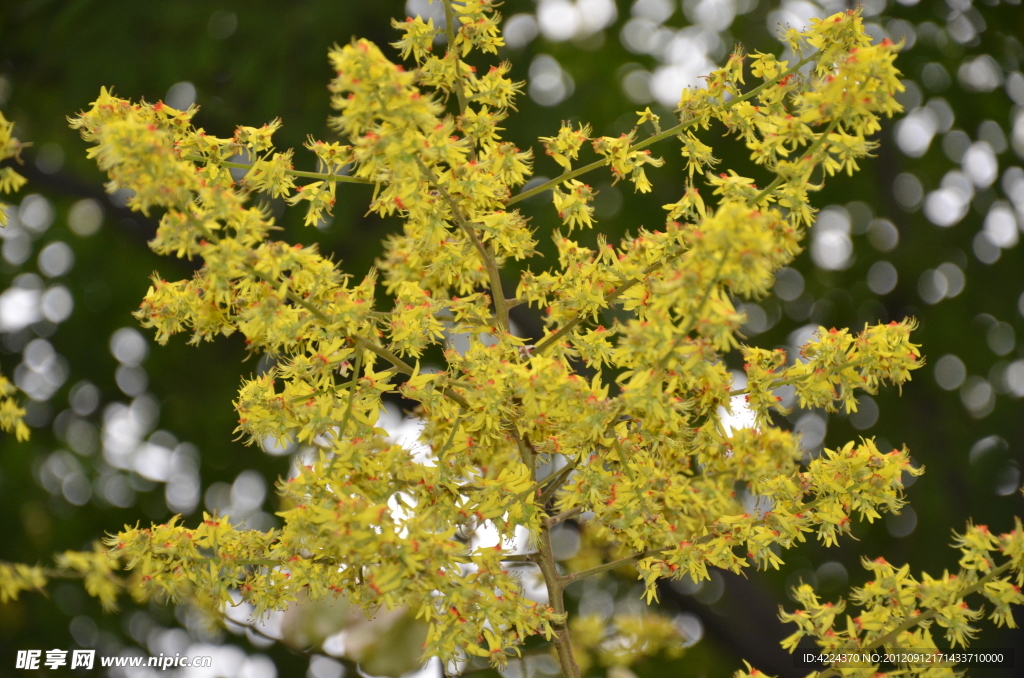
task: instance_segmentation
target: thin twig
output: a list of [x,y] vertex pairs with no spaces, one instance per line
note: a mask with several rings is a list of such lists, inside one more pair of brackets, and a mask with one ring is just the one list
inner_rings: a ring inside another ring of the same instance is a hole
[[728,244],[722,250],[722,254],[710,283],[704,291],[701,299],[693,314],[693,320],[686,319],[680,324],[686,328],[678,334],[670,347],[658,363],[658,368],[664,367],[671,358],[675,350],[684,339],[695,329],[706,304],[715,288],[719,283],[724,264],[732,245]]
[[583,507],[577,506],[549,518],[545,519],[545,524],[550,528],[575,517],[584,512]]
[[629,466],[624,448],[623,448],[617,434],[614,437],[614,445],[617,451],[621,465],[627,476],[631,482],[635,482],[636,480],[634,472]]
[[[648,266],[636,277],[622,283],[605,296],[605,303],[611,303],[623,293],[641,282],[643,278],[682,255],[685,252],[681,249]],[[553,333],[545,337],[536,344],[532,352],[536,354],[541,353],[556,342],[582,322],[584,318],[584,314],[578,314],[573,318]]]
[[[558,483],[558,477],[568,468],[570,472],[573,468],[570,464],[557,472],[546,477],[536,482],[529,488],[517,494],[514,498],[514,502],[518,503],[527,497],[535,494],[543,488],[547,487],[550,491],[550,485]],[[536,499],[538,505],[542,506],[545,504],[541,500],[542,495]]]
[[[371,341],[359,336],[352,336],[351,339],[355,342],[356,346],[372,352],[393,365],[399,372],[409,375],[415,374],[415,368],[404,361],[393,353]],[[286,296],[289,300],[310,312],[315,317],[327,326],[332,323],[331,319],[322,311],[292,292],[287,290]],[[441,392],[464,408],[469,409],[468,402],[460,395],[446,386]],[[247,267],[252,275],[272,285],[281,284],[275,280],[251,267]]]
[[525,435],[520,435],[517,429],[513,428],[514,438],[518,449],[520,453],[520,457],[523,462],[528,468],[530,472],[531,478],[535,478],[536,474],[536,461],[537,455],[534,450],[528,439]]
[[563,483],[575,469],[575,464],[569,463],[561,469],[541,481],[545,488],[542,493],[537,499],[537,504],[543,507],[554,495],[561,488]]
[[438,460],[441,460],[444,454],[451,446],[454,442],[457,432],[464,414],[464,410],[460,410],[448,439],[441,449],[438,451],[437,456]]
[[[344,183],[362,184],[367,185],[376,183],[367,179],[345,175],[339,175],[326,173],[312,172],[293,170],[285,170],[285,174],[291,176],[315,179],[326,181]],[[219,161],[215,163],[224,167],[249,170],[254,165],[245,163],[226,161]],[[185,154],[181,159],[208,164],[215,161],[204,156],[195,154]]]
[[[262,638],[278,643],[286,644],[283,638],[272,636],[261,630],[251,622],[241,622],[224,614],[225,620],[230,624],[237,626],[250,632]],[[313,652],[313,645],[306,648],[289,648],[299,653],[309,655]]]
[[493,249],[489,243],[483,243],[473,227],[462,213],[457,203],[448,191],[437,180],[430,168],[417,155],[416,160],[430,185],[438,191],[449,205],[456,223],[469,237],[485,265],[488,274],[498,327],[507,332],[509,326],[509,312],[504,295],[500,278],[500,270]]
[[443,0],[446,22],[446,36],[448,41],[447,54],[451,55],[455,63],[455,71],[456,75],[455,88],[459,106],[460,113],[464,114],[468,105],[463,86],[461,68],[458,52],[455,45],[456,36],[455,15],[452,5],[452,0]]
[[362,368],[363,356],[363,351],[357,349],[357,353],[349,388],[349,392],[345,412],[339,430],[340,435],[344,436],[351,415],[355,392]]
[[618,568],[622,566],[630,564],[638,560],[660,553],[663,549],[658,550],[649,550],[637,553],[591,568],[566,575],[561,578],[564,585],[568,585],[584,578]]
[[[803,375],[774,381],[768,386],[768,390],[774,390],[783,386],[795,384],[816,375],[810,374]],[[850,361],[837,367],[836,373],[851,367],[858,367],[866,361],[860,360]],[[744,388],[731,391],[729,395],[734,396],[749,394],[751,392],[749,387]]]

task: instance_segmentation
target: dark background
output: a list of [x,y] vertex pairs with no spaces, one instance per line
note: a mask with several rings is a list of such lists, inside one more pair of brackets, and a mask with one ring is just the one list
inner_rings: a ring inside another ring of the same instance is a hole
[[[205,507],[248,512],[250,525],[273,525],[275,479],[287,474],[291,458],[234,443],[232,401],[241,376],[258,369],[236,337],[190,348],[180,337],[159,348],[144,331],[149,355],[132,354],[132,334],[119,334],[122,367],[110,348],[113,333],[128,326],[153,271],[170,280],[190,275],[187,263],[155,257],[144,245],[156,227],[104,194],[102,178],[65,119],[90,103],[103,85],[128,98],[165,99],[177,83],[191,83],[201,110],[194,122],[217,136],[282,117],[277,146],[299,148],[308,134],[329,141],[326,48],[359,36],[384,45],[396,37],[389,18],[406,16],[404,2],[166,2],[11,0],[0,5],[0,108],[32,147],[23,154],[29,186],[8,201],[21,206],[21,235],[5,234],[0,289],[37,295],[63,285],[75,302],[70,318],[24,322],[10,296],[0,299],[0,366],[39,396],[30,406],[31,442],[0,439],[0,560],[49,563],[53,552],[82,548],[123,524],[166,519],[172,478],[180,507],[190,484],[202,483],[186,521],[195,522]],[[746,659],[769,674],[802,675],[776,643],[791,631],[776,620],[778,605],[795,606],[784,592],[802,578],[830,597],[866,580],[859,558],[880,556],[935,575],[957,567],[950,536],[970,519],[1004,532],[1022,512],[1019,469],[1023,439],[1024,353],[1015,340],[1022,331],[1022,249],[1006,219],[1024,219],[1024,174],[1016,181],[1024,152],[1023,12],[1019,4],[925,0],[913,6],[881,1],[866,8],[878,34],[909,38],[898,62],[908,81],[907,111],[922,107],[898,134],[890,121],[877,137],[882,146],[854,177],[834,177],[813,204],[847,206],[848,220],[832,219],[794,266],[804,278],[804,291],[789,302],[762,300],[747,333],[758,346],[790,346],[806,324],[853,327],[915,315],[928,364],[905,389],[882,391],[858,418],[796,411],[789,419],[812,440],[826,421],[829,448],[861,434],[908,447],[927,471],[908,491],[913,512],[857,527],[839,550],[812,543],[788,553],[781,572],[720,576],[700,589],[664,586],[661,605],[704,635],[679,661],[650,660],[633,668],[639,675],[728,675]],[[676,32],[708,18],[696,2],[618,1],[615,23],[589,35],[556,42],[557,25],[523,45],[502,50],[518,80],[537,79],[558,62],[562,89],[531,85],[506,127],[518,145],[540,150],[535,138],[557,132],[559,120],[590,121],[599,135],[626,132],[646,103],[645,84],[667,56],[643,53],[642,31],[662,23]],[[14,675],[14,650],[94,646],[111,652],[185,646],[192,640],[237,647],[230,676],[273,678],[265,657],[272,659],[278,675],[336,676],[337,666],[244,633],[203,634],[182,609],[126,603],[117,614],[103,614],[75,583],[59,584],[0,606],[0,675]],[[382,236],[400,227],[397,221],[364,216],[370,192],[363,186],[342,186],[332,224],[303,229],[301,212],[273,205],[291,242],[316,243],[358,278],[373,264]],[[656,148],[669,162],[650,174],[655,192],[643,197],[595,172],[600,227],[612,241],[641,225],[656,229],[683,189],[682,163],[672,141]],[[737,41],[749,50],[782,51],[769,26],[779,5],[756,0],[717,34],[726,51],[708,57],[718,64]],[[592,607],[613,598],[626,607],[638,595],[630,579],[610,577],[572,597]],[[1014,647],[1024,663],[1023,635],[985,623],[975,648]],[[752,172],[743,151],[715,129],[706,134],[726,167]],[[531,199],[525,206],[547,254],[553,251],[547,235],[558,225],[551,207]],[[71,246],[75,265],[66,273],[50,260],[40,254],[56,241]],[[981,141],[992,151],[974,145],[964,177],[979,177],[972,190],[957,189],[965,146]],[[507,0],[504,16],[537,12],[535,1]],[[871,267],[884,258],[899,272],[895,289],[885,292],[884,269]],[[514,318],[525,334],[539,334],[540,322],[527,311]],[[85,204],[102,206],[102,226],[88,232]],[[535,173],[552,176],[557,167],[540,153]],[[536,660],[514,671],[542,674],[552,666]],[[394,654],[415,655],[416,648],[388,639]],[[811,13],[810,2],[789,2],[781,9]],[[86,381],[98,388],[99,400],[90,412]],[[267,490],[262,506],[246,505],[262,484]],[[296,167],[311,170],[314,162],[300,149]],[[933,224],[952,219],[959,205],[967,212],[949,228]],[[993,157],[999,166],[994,181],[983,177]],[[1012,675],[1008,670],[973,670],[971,675]]]

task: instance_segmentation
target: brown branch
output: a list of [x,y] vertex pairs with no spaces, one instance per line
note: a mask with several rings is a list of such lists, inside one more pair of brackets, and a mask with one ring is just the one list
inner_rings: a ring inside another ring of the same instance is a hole
[[544,578],[549,597],[549,603],[556,613],[563,616],[563,620],[554,624],[556,651],[561,669],[563,678],[580,678],[580,673],[574,657],[567,621],[564,600],[564,588],[566,584],[563,578],[558,573],[551,542],[550,529],[547,525],[542,525],[538,539],[539,552],[537,561]]
[[560,470],[539,482],[547,486],[546,487],[536,502],[541,506],[545,506],[548,502],[561,487],[563,482],[575,469],[574,463],[569,463]]
[[584,512],[583,507],[578,506],[544,520],[544,523],[550,528],[575,517]]

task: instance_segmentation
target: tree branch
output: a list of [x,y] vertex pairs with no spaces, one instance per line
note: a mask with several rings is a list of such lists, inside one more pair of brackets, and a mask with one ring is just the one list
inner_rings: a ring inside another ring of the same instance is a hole
[[[813,374],[802,375],[802,376],[783,379],[772,382],[767,390],[774,390],[781,387],[794,384],[814,376]],[[849,368],[859,366],[865,362],[859,359],[855,361],[850,361],[837,367],[837,372]],[[730,391],[730,396],[735,396],[748,394],[751,392],[749,387]]]
[[561,580],[565,586],[590,576],[608,571],[660,553],[666,549],[652,549],[641,552],[635,553],[625,557],[591,568],[572,573],[561,577]]
[[[564,182],[609,164],[610,160],[602,159],[590,163],[584,166],[562,174],[558,177],[547,181],[527,191],[522,192],[506,201],[506,206],[522,201],[551,189]],[[795,72],[821,55],[819,51],[801,60],[795,65],[774,78],[763,83],[739,97],[732,99],[724,105],[724,109],[728,110],[740,103],[749,100],[768,87],[773,86]],[[627,152],[642,150],[660,141],[675,135],[698,123],[699,118],[691,118],[650,137],[631,147]]]
[[578,506],[546,519],[545,520],[545,524],[550,528],[575,517],[584,512],[583,507]]
[[463,86],[461,68],[458,53],[455,46],[456,35],[455,18],[455,14],[452,5],[452,0],[443,0],[446,22],[445,33],[448,41],[447,54],[451,55],[455,62],[456,79],[455,84],[455,88],[459,106],[460,113],[464,114],[466,110],[468,103]]
[[[377,182],[362,178],[344,175],[294,170],[287,170],[283,173],[290,176],[315,179],[332,182],[372,185]],[[254,165],[247,163],[236,162],[230,161],[218,161],[216,164],[224,167],[249,170]],[[208,164],[212,162],[209,158],[196,154],[185,154],[181,159]]]
[[[914,617],[909,617],[896,627],[879,637],[864,646],[863,650],[871,650],[888,644],[897,639],[900,634],[933,617],[939,612],[936,608],[932,608]],[[959,597],[964,598],[982,590],[984,585],[1011,569],[1013,563],[1011,559],[982,577],[974,584],[965,589]]]
[[[581,323],[585,317],[581,314],[577,315],[556,331],[543,339],[535,346],[534,351],[539,352],[543,351]],[[764,189],[748,202],[752,206],[756,205],[783,183],[782,175],[777,175],[775,179]],[[640,275],[621,284],[605,297],[605,302],[609,303],[642,280]],[[828,127],[807,150],[806,154],[814,154],[827,139],[828,134],[838,127],[839,122],[837,118],[831,122]],[[681,247],[677,252],[670,255],[644,269],[642,277],[646,276],[682,255],[684,251]],[[792,71],[810,60],[809,56],[800,62]],[[759,86],[755,91],[764,87]]]
[[567,623],[564,601],[564,591],[565,581],[558,573],[551,543],[550,527],[543,523],[537,540],[539,549],[537,560],[544,578],[549,597],[549,603],[556,613],[563,616],[563,621],[553,624],[555,632],[555,646],[563,678],[580,678],[579,668],[575,661]]
[[[351,338],[357,346],[370,351],[392,364],[399,372],[409,375],[414,374],[415,368],[404,361],[393,353],[371,341],[359,336],[352,336]],[[324,324],[330,324],[331,320],[325,313],[291,291],[287,291],[286,296],[289,300],[305,309]],[[442,393],[467,410],[470,409],[467,401],[460,395],[448,387],[443,387]],[[252,275],[272,285],[280,284],[279,282],[257,271],[253,267],[248,267]]]
[[509,310],[503,291],[500,278],[500,272],[495,255],[489,243],[485,244],[481,241],[475,230],[462,213],[457,203],[447,190],[439,183],[430,168],[417,155],[416,160],[430,185],[437,189],[448,204],[457,224],[469,237],[484,263],[488,273],[497,322],[498,326],[503,330],[507,331],[509,327]]
[[[868,651],[888,645],[897,639],[901,633],[905,632],[922,623],[936,616],[939,611],[935,608],[931,608],[915,616],[909,616],[901,623],[881,636],[857,649],[863,651]],[[959,597],[964,598],[980,591],[989,582],[1011,569],[1012,561],[1008,561],[994,569],[980,579],[974,584],[966,588]],[[842,669],[832,666],[819,674],[817,678],[832,678],[842,675]]]
[[555,473],[540,481],[540,485],[546,488],[538,498],[537,502],[541,507],[545,506],[548,502],[561,487],[563,482],[575,469],[575,465],[571,463],[567,463],[564,467]]
[[[605,302],[612,302],[627,290],[640,283],[641,279],[682,255],[684,250],[680,249],[675,253],[668,256],[663,259],[648,266],[641,273],[641,277],[634,277],[615,288],[605,296]],[[584,318],[583,314],[579,314],[553,333],[545,337],[534,346],[533,353],[541,353],[582,322]]]

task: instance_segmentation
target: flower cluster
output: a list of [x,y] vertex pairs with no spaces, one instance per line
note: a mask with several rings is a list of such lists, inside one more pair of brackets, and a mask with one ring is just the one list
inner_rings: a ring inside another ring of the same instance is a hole
[[[909,566],[896,567],[882,558],[861,561],[873,578],[851,592],[850,600],[859,610],[855,613],[848,609],[847,601],[822,602],[809,585],[802,584],[793,591],[802,608],[781,615],[783,621],[797,624],[798,630],[783,641],[783,647],[793,650],[803,637],[811,637],[825,653],[849,654],[875,650],[889,652],[912,648],[919,652],[937,649],[935,637],[940,632],[948,647],[965,647],[980,629],[970,624],[984,617],[984,608],[971,606],[965,599],[972,595],[981,595],[993,607],[989,617],[999,626],[1016,627],[1010,606],[1024,603],[1020,587],[1024,550],[1024,528],[1018,518],[1013,532],[996,536],[984,525],[968,525],[963,535],[955,535],[955,545],[961,552],[958,574],[943,573],[942,578],[934,578],[925,573],[919,578],[912,576]],[[826,674],[869,678],[878,675],[878,665],[829,670]],[[899,675],[935,675],[936,668],[926,664],[908,664]]]
[[[163,341],[184,332],[195,342],[240,332],[250,350],[273,358],[269,372],[243,380],[235,405],[245,440],[297,438],[320,448],[321,458],[281,485],[283,528],[269,532],[239,531],[224,517],[208,516],[194,529],[177,523],[125,530],[108,541],[106,555],[132,572],[123,585],[136,597],[198,601],[214,612],[238,595],[261,613],[306,597],[342,596],[364,608],[407,606],[430,624],[424,652],[450,660],[475,654],[500,667],[531,634],[553,640],[565,676],[580,676],[571,638],[601,648],[588,662],[625,665],[647,651],[678,650],[678,633],[656,616],[568,621],[561,591],[579,578],[634,564],[652,600],[659,577],[706,579],[709,568],[779,567],[782,551],[812,534],[829,546],[849,532],[855,516],[870,520],[904,506],[902,478],[918,474],[905,450],[881,451],[872,439],[849,443],[809,461],[797,435],[774,424],[778,387],[793,385],[803,407],[856,410],[857,392],[905,383],[922,363],[908,321],[851,332],[821,329],[794,363],[784,353],[743,345],[736,299],[769,294],[776,270],[792,261],[813,218],[811,178],[854,171],[882,117],[899,111],[895,45],[870,43],[858,11],[840,13],[788,35],[798,62],[754,53],[749,73],[761,83],[746,88],[747,58],[739,51],[701,87],[682,91],[678,119],[669,127],[649,110],[639,112],[638,128],[620,137],[594,136],[590,125],[566,125],[538,142],[564,173],[525,192],[535,155],[502,138],[520,88],[503,62],[482,74],[463,60],[473,50],[491,54],[502,44],[491,0],[445,1],[445,31],[418,18],[394,23],[406,69],[365,39],[330,49],[332,124],[342,141],[307,141],[320,171],[298,171],[293,152],[274,150],[276,121],[217,139],[192,125],[195,111],[116,98],[107,90],[73,121],[114,189],[131,189],[131,208],[163,211],[153,250],[203,262],[192,279],[169,282],[156,277],[136,316]],[[649,147],[675,137],[686,161],[685,192],[667,211],[665,227],[590,247],[556,232],[557,266],[523,271],[510,290],[501,266],[537,254],[535,236],[519,203],[550,190],[554,208],[569,231],[594,227],[593,190],[577,177],[602,170],[646,193],[661,161]],[[317,249],[269,239],[274,219],[249,201],[257,193],[305,205],[307,225],[330,215],[341,184],[366,184],[372,213],[402,218],[403,230],[387,239],[376,270],[356,284]],[[389,390],[417,402],[430,452],[425,459],[387,441],[375,422]],[[718,173],[714,149],[696,135],[717,120],[773,175],[762,185],[731,170]],[[556,568],[550,530],[567,519],[579,522],[592,566],[567,573]],[[108,601],[117,588],[96,555],[65,555],[61,567],[83,574],[93,593]],[[523,303],[544,310],[545,335],[532,345],[510,331],[509,309]],[[907,602],[863,594],[862,605],[885,610],[873,632],[888,633],[908,619]],[[738,394],[746,394],[758,427],[729,433],[721,418]],[[539,568],[548,590],[548,603],[528,601],[511,567]],[[465,351],[446,346],[444,370],[422,370],[418,359],[453,333],[469,337]],[[740,349],[746,359],[748,387],[736,393],[722,356]],[[1015,595],[988,579],[983,590],[1002,601],[999,619],[1006,621]],[[997,543],[1021,572],[1021,529]],[[486,524],[498,531],[497,546],[473,547],[467,537]],[[506,549],[518,529],[530,532],[535,551],[523,555]],[[912,594],[933,605],[938,585],[922,583]],[[977,569],[997,542],[968,549]],[[244,179],[231,179],[238,155],[248,156]],[[759,496],[763,511],[745,510],[743,495]],[[377,311],[378,281],[394,304]],[[953,602],[980,580],[940,595]],[[26,572],[7,596],[36,584]],[[805,632],[826,633],[823,612]],[[958,625],[948,601],[938,620]],[[443,33],[449,46],[444,55],[433,53]],[[599,325],[609,308],[622,320]]]
[[[19,389],[0,373],[0,430],[15,434],[18,441],[23,441],[29,439],[29,430],[23,420],[26,413],[14,396]],[[9,121],[0,112],[0,162],[13,158],[17,160],[23,145],[18,139],[13,136],[14,123]],[[20,189],[28,181],[9,165],[0,168],[0,194],[12,193]],[[28,576],[21,570],[9,572],[12,594],[5,588],[0,590],[0,601],[5,600],[10,595],[16,595],[16,591],[26,587],[16,582],[35,582],[34,576]],[[8,205],[0,200],[0,227],[6,226]]]
[[5,603],[9,600],[17,599],[20,593],[27,590],[42,590],[48,581],[43,568],[36,566],[31,566],[23,564],[0,563],[0,603]]
[[[0,162],[12,158],[19,159],[22,143],[13,136],[14,123],[9,121],[0,112]],[[17,191],[28,181],[10,165],[0,168],[0,193],[6,194]],[[6,210],[8,205],[0,201],[0,227],[5,226],[7,222]]]
[[18,441],[28,440],[30,434],[28,427],[24,422],[25,410],[14,397],[19,389],[0,373],[0,430],[15,434]]
[[760,423],[768,423],[770,408],[786,414],[788,410],[780,405],[781,398],[773,393],[776,388],[792,385],[802,408],[823,408],[833,413],[843,407],[848,413],[857,411],[856,389],[861,389],[874,394],[880,385],[889,382],[899,385],[910,379],[910,371],[923,366],[918,347],[910,341],[910,333],[916,326],[916,321],[910,319],[866,328],[856,336],[845,330],[819,328],[814,338],[800,350],[802,359],[788,366],[786,352],[781,349],[769,350],[753,347],[743,347],[748,388],[736,393],[744,393],[748,404]]

